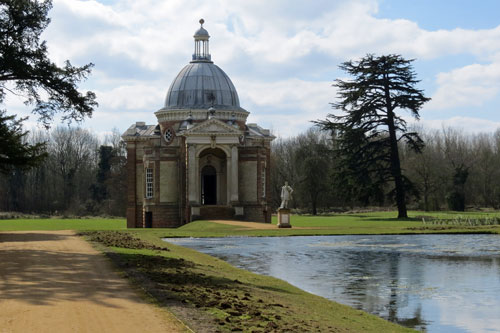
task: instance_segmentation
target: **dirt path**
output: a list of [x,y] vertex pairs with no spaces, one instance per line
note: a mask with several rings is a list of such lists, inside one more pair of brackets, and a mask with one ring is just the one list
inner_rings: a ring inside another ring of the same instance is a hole
[[113,269],[110,262],[100,253],[70,231],[33,231],[29,232],[0,232],[0,332],[150,332],[185,332],[185,328],[172,314],[142,300],[138,292],[131,287],[125,279],[120,277]]

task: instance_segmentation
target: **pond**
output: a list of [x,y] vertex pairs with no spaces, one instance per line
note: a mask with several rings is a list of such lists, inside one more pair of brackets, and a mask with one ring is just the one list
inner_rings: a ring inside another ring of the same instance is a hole
[[191,248],[225,260],[235,266],[257,273],[273,276],[284,280],[304,290],[376,315],[405,326],[429,332],[500,332],[500,235],[381,235],[375,236],[315,236],[293,237],[246,237],[165,239],[166,241]]

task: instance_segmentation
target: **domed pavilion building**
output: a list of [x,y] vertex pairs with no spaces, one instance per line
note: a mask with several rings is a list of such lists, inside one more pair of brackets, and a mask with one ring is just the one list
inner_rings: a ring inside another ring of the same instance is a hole
[[168,89],[164,107],[155,113],[159,124],[147,125],[143,122],[136,122],[121,136],[127,145],[128,198],[127,217],[127,228],[176,227],[197,219],[233,219],[266,222],[271,222],[269,175],[270,171],[270,143],[274,138],[269,131],[255,124],[246,123],[249,112],[241,107],[235,87],[225,72],[212,62],[209,50],[209,34],[203,27],[204,22],[200,19],[201,27],[194,35],[195,47],[191,62],[181,70]]

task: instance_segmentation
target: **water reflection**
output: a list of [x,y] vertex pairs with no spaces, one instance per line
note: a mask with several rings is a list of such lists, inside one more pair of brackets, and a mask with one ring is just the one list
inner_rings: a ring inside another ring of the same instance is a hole
[[281,278],[305,290],[377,315],[405,326],[432,332],[463,332],[500,331],[500,235],[414,235],[410,236],[340,236],[294,237],[232,238],[206,239],[172,239],[168,240],[218,257],[236,266],[259,273]]

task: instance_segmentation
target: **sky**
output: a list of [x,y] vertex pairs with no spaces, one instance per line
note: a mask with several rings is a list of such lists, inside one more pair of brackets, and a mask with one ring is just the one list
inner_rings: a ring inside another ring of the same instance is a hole
[[[294,136],[312,126],[311,120],[323,119],[332,111],[330,103],[336,101],[336,91],[332,84],[336,78],[348,78],[337,66],[345,61],[358,59],[367,54],[399,54],[408,59],[415,59],[413,65],[420,82],[417,87],[424,90],[426,96],[432,98],[421,110],[419,124],[425,128],[438,129],[450,126],[469,133],[494,132],[500,125],[500,1],[432,0],[256,0],[248,1],[226,0],[203,1],[191,0],[53,0],[53,8],[50,12],[51,23],[42,36],[47,42],[50,58],[61,66],[68,58],[73,65],[95,64],[91,77],[79,86],[82,91],[91,90],[96,93],[99,105],[92,117],[79,125],[103,135],[115,128],[122,132],[137,121],[157,124],[154,112],[162,108],[169,85],[179,72],[191,59],[194,47],[193,34],[199,27],[199,18],[205,18],[204,26],[210,34],[210,51],[213,61],[227,73],[237,89],[241,106],[250,112],[247,122],[256,123],[282,137]],[[30,110],[16,96],[9,96],[5,107],[11,114],[30,115]],[[35,114],[25,123],[28,127],[37,125]],[[402,110],[403,117],[413,122],[409,114]]]

